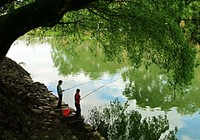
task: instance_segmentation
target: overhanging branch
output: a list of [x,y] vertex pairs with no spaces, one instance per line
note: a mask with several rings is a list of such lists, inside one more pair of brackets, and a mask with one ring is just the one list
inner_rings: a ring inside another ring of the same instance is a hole
[[15,1],[18,1],[16,0],[0,0],[0,7],[2,7],[8,4],[10,4]]
[[73,22],[58,22],[58,24],[63,25],[75,24],[80,23],[85,23],[81,21],[75,21]]

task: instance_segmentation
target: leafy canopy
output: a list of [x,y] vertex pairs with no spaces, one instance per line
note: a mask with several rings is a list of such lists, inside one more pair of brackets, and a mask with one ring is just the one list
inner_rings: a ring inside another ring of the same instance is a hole
[[[162,72],[167,72],[171,82],[174,87],[188,85],[193,77],[195,62],[195,50],[191,47],[187,36],[183,33],[182,29],[179,25],[180,20],[184,10],[188,8],[187,6],[196,1],[190,1],[188,2],[176,0],[161,0],[158,2],[151,0],[131,0],[119,1],[97,0],[81,9],[77,9],[77,11],[71,11],[66,13],[56,26],[49,28],[43,28],[49,32],[42,32],[45,30],[39,30],[40,35],[48,35],[63,36],[67,42],[72,42],[70,47],[75,47],[80,45],[80,44],[85,46],[94,52],[95,51],[101,49],[105,52],[108,60],[113,60],[122,61],[127,58],[132,64],[133,68],[137,68],[143,65],[147,67],[154,63],[164,71]],[[32,1],[15,1],[4,9],[1,13],[4,14]],[[34,30],[38,32],[38,29]],[[30,33],[34,35],[34,32]]]

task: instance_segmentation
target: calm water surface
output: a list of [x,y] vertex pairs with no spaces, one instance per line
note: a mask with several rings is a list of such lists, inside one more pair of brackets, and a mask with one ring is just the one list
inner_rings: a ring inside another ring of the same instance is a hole
[[[27,70],[31,75],[34,81],[43,83],[47,86],[49,90],[53,91],[53,94],[57,95],[56,90],[57,81],[60,79],[64,80],[62,87],[64,89],[71,88],[64,93],[64,102],[70,104],[68,105],[74,108],[74,102],[73,98],[76,88],[81,88],[81,96],[83,97],[88,94],[92,93],[88,96],[81,100],[82,114],[87,118],[89,109],[90,110],[95,106],[100,106],[108,104],[116,98],[118,98],[122,103],[128,99],[121,93],[124,91],[126,83],[121,79],[121,74],[119,73],[112,75],[104,73],[102,77],[96,80],[91,80],[84,72],[80,72],[76,74],[65,76],[61,75],[55,66],[52,60],[51,50],[51,45],[47,43],[31,43],[29,44],[25,41],[16,41],[12,46],[7,55],[9,57],[17,62],[17,63],[24,62],[23,68]],[[145,109],[138,107],[135,100],[132,100],[130,105],[131,109],[137,110],[141,113],[143,117],[147,117],[167,114],[171,128],[174,128],[174,126],[178,126],[178,140],[200,140],[200,116],[198,111],[189,115],[182,115],[178,112],[176,107],[171,108],[169,111],[165,112],[158,108],[154,108],[154,109],[146,107]],[[104,86],[97,90],[96,89],[102,86]],[[94,90],[96,90],[95,92],[91,93]],[[81,86],[73,87],[77,85]],[[110,82],[113,83],[106,84]]]

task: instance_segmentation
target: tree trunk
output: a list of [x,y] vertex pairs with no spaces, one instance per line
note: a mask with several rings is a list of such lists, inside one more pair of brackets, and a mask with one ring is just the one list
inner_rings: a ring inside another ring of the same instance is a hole
[[96,0],[82,0],[84,1],[78,0],[36,0],[36,2],[34,2],[23,7],[19,8],[8,14],[0,17],[0,62],[3,62],[2,61],[6,55],[10,47],[15,40],[29,31],[35,28],[42,26],[52,26],[56,25],[58,21],[62,18],[65,13],[68,12],[75,10],[81,9],[86,5]]

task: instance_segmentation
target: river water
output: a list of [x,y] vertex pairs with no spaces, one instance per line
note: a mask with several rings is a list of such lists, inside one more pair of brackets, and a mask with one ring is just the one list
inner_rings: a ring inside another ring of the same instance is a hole
[[[113,74],[109,74],[108,72],[104,72],[99,78],[93,79],[83,71],[81,71],[67,75],[63,75],[58,69],[55,65],[55,63],[52,59],[52,49],[51,44],[38,42],[34,43],[28,43],[23,40],[19,40],[14,43],[8,53],[7,56],[12,59],[18,63],[23,62],[22,67],[30,73],[34,81],[44,83],[48,88],[51,91],[57,96],[56,89],[57,81],[61,79],[63,82],[62,89],[69,89],[64,92],[64,102],[70,106],[74,108],[74,95],[76,88],[81,88],[81,96],[85,98],[81,102],[82,114],[87,118],[89,109],[90,110],[95,106],[101,106],[109,103],[115,99],[118,98],[120,102],[125,102],[128,97],[121,93],[125,90],[126,81],[124,82],[121,76],[120,72]],[[185,113],[181,113],[177,107],[179,105],[175,105],[167,111],[163,111],[160,107],[153,108],[147,107],[143,108],[138,106],[136,100],[131,100],[130,105],[132,109],[137,110],[141,113],[143,117],[148,117],[162,115],[166,114],[172,129],[176,126],[178,127],[178,139],[183,140],[200,140],[200,122],[199,107],[193,112]],[[196,100],[200,101],[199,95]],[[197,88],[197,92],[199,91]],[[95,73],[95,71],[92,72]]]

